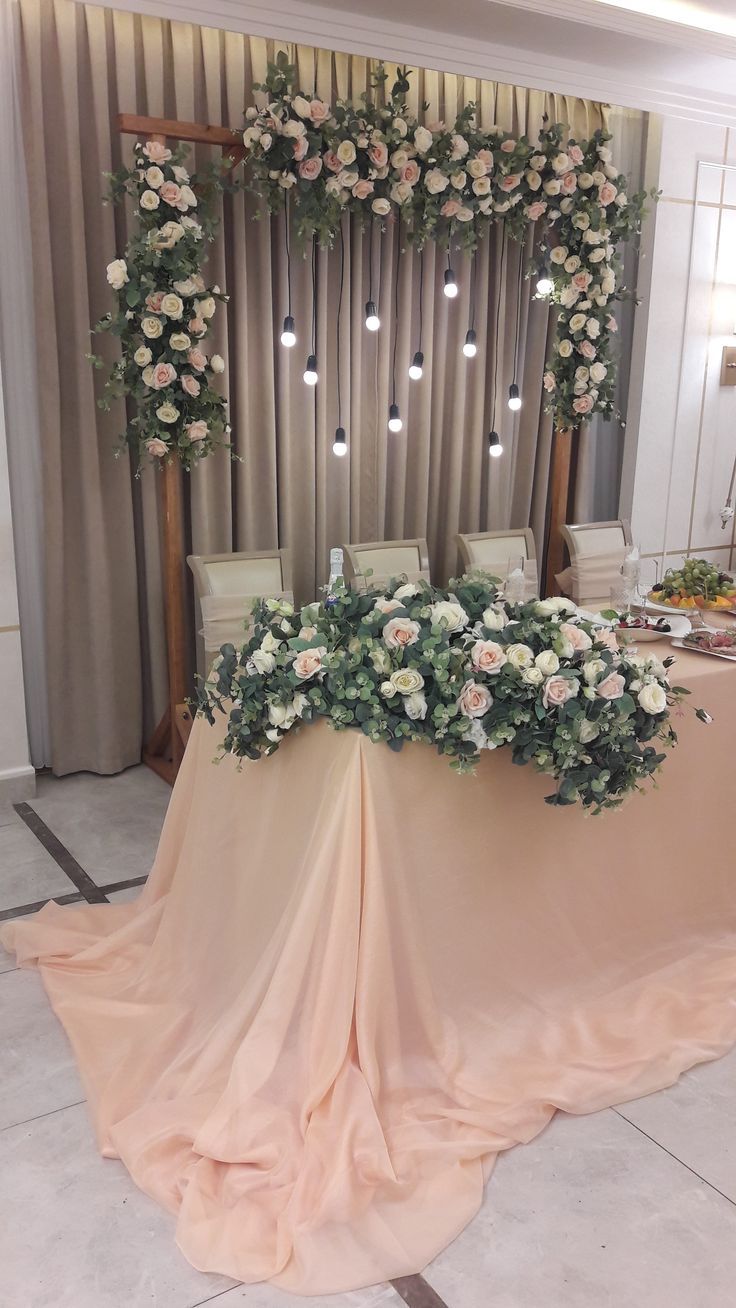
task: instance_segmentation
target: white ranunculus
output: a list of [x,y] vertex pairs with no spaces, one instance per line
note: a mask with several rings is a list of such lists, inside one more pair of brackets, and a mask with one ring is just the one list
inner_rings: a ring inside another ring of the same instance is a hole
[[534,661],[536,666],[544,676],[550,676],[557,672],[560,666],[558,657],[553,650],[544,650],[536,656]]
[[249,658],[257,672],[265,675],[271,673],[276,666],[276,662],[274,654],[262,649],[256,649]]
[[134,352],[134,359],[135,363],[142,368],[144,368],[151,363],[152,357],[152,352],[147,346],[141,346]]
[[423,688],[424,684],[424,679],[420,673],[415,669],[411,668],[399,669],[391,675],[390,681],[393,687],[394,691],[404,696],[413,694]]
[[540,686],[545,677],[544,673],[538,666],[534,666],[526,668],[522,675],[522,681],[533,686]]
[[450,632],[461,630],[468,622],[468,615],[461,605],[455,601],[439,601],[430,606],[431,621],[433,625],[440,625]]
[[151,211],[159,207],[160,201],[159,195],[153,190],[147,189],[140,195],[140,207],[147,211]]
[[528,668],[534,663],[534,655],[532,649],[524,643],[515,643],[506,647],[506,654],[508,663],[513,667],[520,670]]
[[106,274],[107,280],[111,287],[116,290],[120,290],[129,280],[127,265],[125,259],[116,259],[107,265]]
[[652,682],[642,687],[637,696],[638,702],[644,711],[652,715],[664,712],[667,706],[667,699],[665,689],[657,682]]
[[222,357],[218,354],[213,354],[210,360],[210,365],[214,373],[219,374],[223,373],[225,369],[225,363]]
[[481,621],[486,629],[492,631],[500,631],[507,625],[508,619],[506,614],[502,607],[490,606],[483,612]]
[[403,703],[403,707],[406,714],[411,720],[423,720],[426,716],[428,706],[425,695],[421,691],[417,691],[405,696]]
[[160,421],[164,423],[169,424],[176,422],[179,416],[179,410],[173,405],[169,403],[165,403],[156,409],[156,414]]
[[433,140],[432,134],[425,126],[418,126],[414,133],[414,144],[419,154],[425,154],[431,147]]
[[142,319],[141,326],[144,335],[149,339],[156,339],[161,336],[163,329],[163,325],[161,321],[158,317],[146,317]]

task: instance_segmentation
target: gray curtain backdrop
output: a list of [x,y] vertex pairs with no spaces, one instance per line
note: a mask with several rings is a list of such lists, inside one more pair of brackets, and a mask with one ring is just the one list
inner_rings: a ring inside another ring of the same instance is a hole
[[[461,294],[451,303],[441,294],[445,257],[432,247],[424,253],[424,380],[411,384],[406,369],[418,344],[419,258],[405,251],[398,229],[388,238],[345,223],[346,276],[341,323],[337,322],[339,250],[317,256],[319,386],[312,392],[302,382],[311,311],[311,261],[292,251],[292,292],[299,344],[288,352],[277,343],[287,300],[283,223],[253,220],[259,207],[253,196],[225,198],[221,234],[211,254],[211,276],[231,295],[227,312],[218,309],[213,345],[227,360],[224,380],[239,463],[220,452],[186,478],[189,548],[196,553],[289,547],[298,599],[309,599],[327,579],[329,547],[347,541],[427,536],[434,580],[442,582],[457,569],[455,533],[530,524],[542,544],[552,426],[542,410],[541,380],[551,324],[548,309],[523,288],[519,326],[519,380],[525,403],[516,418],[505,407],[515,347],[519,249],[510,241],[503,260],[500,233],[483,243],[474,266],[478,357],[468,362],[460,350],[469,322],[472,264],[457,251],[453,257]],[[326,98],[357,97],[368,86],[371,64],[365,59],[122,13],[66,0],[17,0],[21,111],[28,179],[46,543],[46,646],[52,765],[58,775],[83,768],[108,773],[139,761],[142,742],[164,707],[166,684],[156,472],[148,467],[137,480],[128,455],[112,457],[125,413],[102,414],[96,406],[97,378],[85,360],[91,323],[111,306],[104,267],[125,245],[127,216],[101,204],[102,173],[131,158],[133,142],[116,132],[115,115],[123,111],[238,127],[269,59],[282,47],[297,65],[301,86]],[[545,112],[583,137],[607,121],[603,105],[423,70],[411,79],[414,108],[428,100],[427,121],[453,118],[462,102],[477,100],[482,125],[536,133]],[[330,451],[337,421],[336,342],[341,334],[343,418],[349,436],[350,458],[338,461]],[[374,336],[363,327],[371,239],[383,329]],[[504,458],[490,461],[485,443],[493,418],[493,371],[497,350],[499,390],[495,422],[504,442]],[[405,428],[398,436],[387,432],[395,330],[397,393]],[[593,458],[582,460],[578,499],[581,518],[595,481]],[[103,339],[100,352],[111,358],[115,342]],[[398,318],[392,309],[398,259]]]

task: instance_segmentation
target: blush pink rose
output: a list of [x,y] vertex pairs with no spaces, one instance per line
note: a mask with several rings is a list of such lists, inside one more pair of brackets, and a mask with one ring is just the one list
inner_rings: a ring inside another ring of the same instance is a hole
[[594,402],[592,397],[589,395],[583,395],[576,398],[573,403],[573,408],[575,412],[581,415],[585,415],[591,411]]
[[605,206],[611,203],[616,197],[618,192],[615,186],[609,180],[600,186],[598,193],[598,197],[601,204]]
[[560,632],[569,642],[575,651],[586,651],[591,648],[592,642],[591,638],[588,634],[575,624],[571,623],[562,623],[560,626]]
[[145,301],[146,307],[153,313],[160,314],[163,299],[165,293],[161,291],[157,291],[148,295]]
[[483,716],[488,710],[493,702],[493,697],[489,689],[483,685],[470,680],[465,683],[457,700],[457,705],[463,715],[468,717],[475,718]]
[[505,193],[514,189],[520,184],[521,178],[521,174],[509,174],[503,178],[500,184],[500,187]]
[[181,199],[181,189],[174,181],[167,181],[159,188],[159,196],[168,204],[174,206],[178,205]]
[[471,649],[471,661],[475,672],[494,673],[499,671],[507,661],[504,648],[496,642],[487,640],[478,640]]
[[572,145],[568,147],[567,152],[570,159],[575,165],[579,165],[583,163],[584,155],[580,146],[576,145]]
[[545,683],[542,698],[545,708],[559,707],[577,694],[577,683],[560,676],[550,676]]
[[590,360],[595,359],[597,353],[596,349],[589,340],[583,340],[578,347],[579,351],[585,358]]
[[460,206],[459,202],[453,199],[448,199],[442,206],[440,211],[442,216],[446,218],[453,218],[459,211],[461,206]]
[[293,144],[293,151],[295,160],[300,161],[304,159],[309,149],[309,142],[307,136],[303,136],[296,139]]
[[575,273],[572,279],[573,286],[582,291],[587,289],[592,280],[592,275],[586,271],[580,271]]
[[360,200],[366,199],[374,190],[374,183],[367,179],[360,179],[351,190],[354,197]]
[[146,448],[149,454],[155,457],[163,457],[167,452],[168,447],[164,441],[158,438],[152,438],[146,442]]
[[503,142],[500,147],[501,151],[507,153],[512,153],[516,146],[516,142],[514,139],[510,139]]
[[312,678],[321,671],[327,651],[324,646],[298,652],[294,660],[293,670],[298,679],[304,681]]
[[199,335],[205,334],[207,329],[205,320],[199,317],[194,317],[189,321],[188,326],[189,330],[192,334]]
[[189,423],[185,428],[186,434],[190,443],[195,444],[206,439],[208,432],[207,423],[201,420]]
[[190,364],[196,371],[200,372],[204,370],[207,364],[207,357],[202,350],[195,347],[188,351],[187,357]]
[[547,207],[546,203],[541,201],[536,201],[527,208],[527,215],[530,221],[537,221],[544,213]]
[[322,161],[320,157],[316,156],[303,160],[299,165],[299,173],[302,178],[311,181],[316,179],[319,175],[322,169]]
[[324,123],[329,115],[329,106],[320,100],[316,98],[310,101],[310,119],[316,125]]
[[491,171],[493,166],[493,156],[492,152],[484,148],[477,150],[476,157],[485,164],[487,172]]
[[608,315],[606,322],[606,326],[608,330],[614,333],[618,331],[618,325],[616,320],[613,315]]
[[155,389],[163,389],[174,381],[178,376],[172,364],[161,362],[154,366],[151,382],[151,386]]
[[143,153],[149,160],[153,164],[159,165],[171,159],[173,153],[163,143],[155,141],[148,141],[143,149]]
[[561,188],[563,194],[570,195],[577,189],[577,178],[573,172],[568,172],[561,177]]
[[615,632],[610,628],[603,628],[594,630],[594,637],[597,643],[602,645],[613,653],[618,653],[618,644]]
[[191,375],[187,374],[181,377],[181,385],[183,390],[189,395],[196,398],[199,394],[201,389],[199,381]]
[[392,648],[406,647],[417,642],[420,634],[420,627],[418,623],[408,618],[393,618],[388,621],[383,630],[383,640],[387,647]]
[[341,162],[333,151],[326,151],[323,157],[325,167],[330,171],[336,173],[340,172],[343,166]]
[[388,161],[388,149],[385,143],[379,142],[372,145],[368,150],[369,157],[374,166],[379,169],[385,167]]
[[401,171],[401,180],[412,186],[416,185],[420,176],[420,170],[419,166],[415,160],[410,159]]
[[395,598],[381,597],[374,602],[374,609],[384,614],[388,614],[398,609],[403,607],[402,602]]
[[618,673],[612,673],[596,686],[596,692],[599,696],[608,700],[612,700],[620,698],[624,694],[625,688],[625,684],[623,676]]

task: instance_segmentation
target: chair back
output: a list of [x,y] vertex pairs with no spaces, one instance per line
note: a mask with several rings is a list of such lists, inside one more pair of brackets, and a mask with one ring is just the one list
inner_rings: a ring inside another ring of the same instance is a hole
[[533,531],[529,528],[521,528],[469,534],[460,534],[456,537],[463,569],[467,571],[479,569],[500,577],[505,577],[509,559],[516,556],[522,556],[527,561],[536,563],[536,549]]
[[197,669],[200,677],[205,677],[214,658],[223,643],[243,644],[246,639],[251,610],[256,599],[260,597],[293,599],[289,552],[284,549],[255,552],[188,556],[187,562],[194,576],[197,617]]
[[[352,588],[362,590],[386,585],[392,578],[405,575],[409,581],[425,580],[430,582],[430,574],[427,542],[423,539],[348,544],[343,546],[345,578]],[[369,570],[372,574],[369,578],[365,574]]]
[[615,554],[633,545],[630,524],[627,520],[620,519],[602,522],[581,524],[566,524],[561,526],[561,531],[569,552],[571,563],[576,563],[582,558],[606,554]]

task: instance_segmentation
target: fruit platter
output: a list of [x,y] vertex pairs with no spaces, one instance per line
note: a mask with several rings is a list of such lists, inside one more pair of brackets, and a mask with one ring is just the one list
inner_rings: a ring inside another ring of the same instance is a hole
[[680,569],[668,569],[661,580],[649,594],[649,604],[684,611],[697,608],[702,609],[736,612],[736,583],[730,574],[719,570],[716,566],[704,559],[687,558]]

